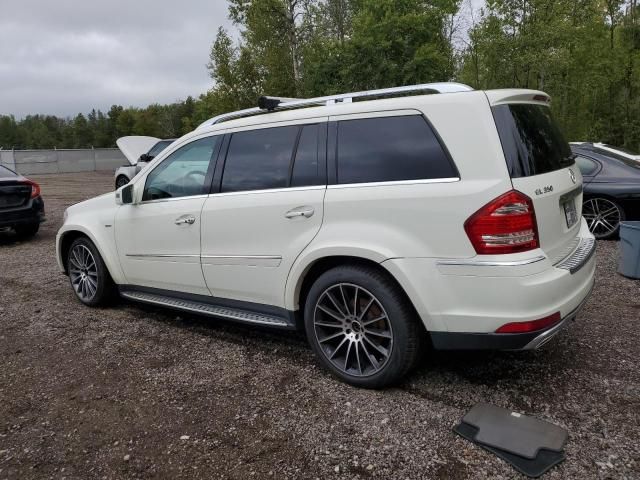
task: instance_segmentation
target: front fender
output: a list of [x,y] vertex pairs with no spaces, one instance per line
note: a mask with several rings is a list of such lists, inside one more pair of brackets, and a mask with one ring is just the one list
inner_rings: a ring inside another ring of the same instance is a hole
[[61,272],[67,274],[63,261],[61,248],[62,242],[66,235],[75,233],[79,233],[89,238],[95,246],[103,260],[112,278],[116,284],[126,283],[123,271],[122,271],[115,246],[113,230],[113,224],[110,226],[103,225],[104,232],[99,233],[96,235],[94,231],[83,225],[70,223],[62,226],[58,232],[56,239],[56,255],[59,268]]

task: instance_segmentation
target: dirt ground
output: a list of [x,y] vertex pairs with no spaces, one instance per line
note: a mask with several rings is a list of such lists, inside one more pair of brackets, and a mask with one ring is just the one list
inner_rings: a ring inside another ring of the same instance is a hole
[[640,283],[616,275],[617,242],[599,242],[596,289],[578,320],[540,351],[524,353],[430,353],[399,387],[380,391],[359,390],[339,382],[318,368],[302,335],[273,332],[122,302],[109,309],[90,309],[77,302],[67,279],[56,268],[54,239],[66,206],[112,189],[112,174],[95,173],[33,177],[42,185],[48,220],[35,240],[20,243],[10,233],[0,233],[0,478],[112,479],[119,478],[321,478],[442,479],[521,478],[508,464],[457,436],[450,430],[476,402],[487,402],[545,419],[569,429],[566,461],[543,478],[585,478],[640,479]]

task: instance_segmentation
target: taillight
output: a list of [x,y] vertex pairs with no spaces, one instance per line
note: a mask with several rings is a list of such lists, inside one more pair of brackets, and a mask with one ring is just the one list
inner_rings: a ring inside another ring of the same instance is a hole
[[539,241],[537,225],[533,204],[530,198],[520,192],[512,190],[495,199],[473,214],[465,223],[464,228],[474,248],[478,254],[504,254],[528,251],[539,247]]
[[537,331],[551,326],[557,323],[562,319],[559,311],[553,314],[538,320],[508,323],[497,329],[495,333],[525,333]]
[[31,194],[30,198],[33,199],[39,196],[41,192],[40,186],[35,182],[31,180],[26,180],[26,182],[25,183],[31,186]]

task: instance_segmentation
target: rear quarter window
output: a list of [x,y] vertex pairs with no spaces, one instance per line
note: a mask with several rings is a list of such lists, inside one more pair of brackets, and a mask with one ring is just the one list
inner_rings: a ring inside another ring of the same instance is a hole
[[437,179],[458,177],[457,172],[434,131],[422,116],[418,115],[383,117],[338,121],[337,173],[337,184],[381,182],[426,179]]
[[494,118],[511,178],[527,177],[546,173],[571,166],[574,162],[570,147],[555,122],[548,107],[534,104],[510,104],[496,106],[492,108]]

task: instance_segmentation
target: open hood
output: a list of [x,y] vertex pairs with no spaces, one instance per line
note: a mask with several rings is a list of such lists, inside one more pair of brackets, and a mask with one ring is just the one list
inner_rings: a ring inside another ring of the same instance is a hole
[[119,138],[116,143],[118,147],[122,152],[130,163],[135,166],[139,160],[141,155],[146,154],[160,139],[154,137],[142,136],[128,136]]

